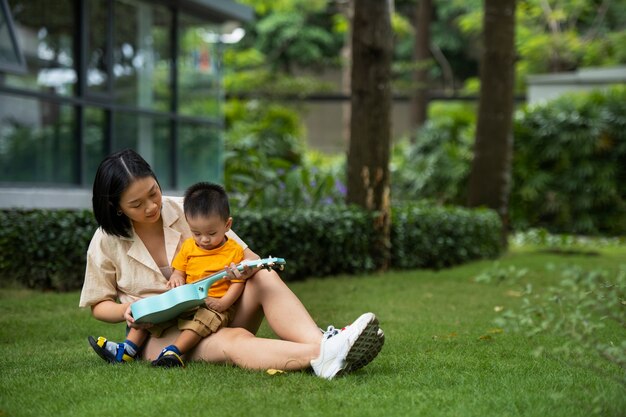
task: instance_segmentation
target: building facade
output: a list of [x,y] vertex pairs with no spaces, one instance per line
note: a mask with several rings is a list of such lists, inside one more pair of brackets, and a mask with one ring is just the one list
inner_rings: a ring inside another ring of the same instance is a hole
[[225,0],[1,0],[0,51],[0,207],[89,207],[92,181],[99,162],[109,153],[126,148],[135,149],[152,165],[165,191],[179,192],[198,180],[222,182],[223,132],[223,97],[220,62],[223,40],[241,22],[253,19],[250,8]]

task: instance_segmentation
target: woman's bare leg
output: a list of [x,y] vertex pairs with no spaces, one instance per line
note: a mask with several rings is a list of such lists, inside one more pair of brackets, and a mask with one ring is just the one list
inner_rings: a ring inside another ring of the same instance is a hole
[[260,338],[241,328],[224,328],[200,342],[196,348],[188,356],[190,360],[198,360],[227,363],[236,365],[242,368],[261,370],[271,369],[290,370],[299,370],[308,368],[312,359],[319,357],[319,343],[313,344],[298,343],[273,339]]
[[[278,340],[259,338],[242,328],[223,328],[216,333],[200,341],[197,346],[184,356],[188,360],[232,364],[244,368],[262,370],[268,369],[297,370],[308,368],[311,360],[319,356],[319,344],[304,344]],[[148,360],[154,360],[165,346],[173,343],[181,332],[175,327],[171,327],[159,338],[150,338],[144,349],[144,358]]]
[[259,270],[254,277],[248,280],[239,302],[235,316],[228,327],[242,327],[255,335],[265,315],[269,325],[279,338],[293,342],[319,345],[321,338],[321,332],[302,303],[286,284],[282,280],[275,271]]

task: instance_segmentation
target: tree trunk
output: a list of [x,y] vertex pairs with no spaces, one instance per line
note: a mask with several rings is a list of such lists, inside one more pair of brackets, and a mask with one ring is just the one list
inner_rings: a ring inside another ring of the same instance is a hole
[[347,162],[347,202],[377,213],[377,219],[375,225],[379,238],[378,246],[380,257],[377,262],[383,270],[389,266],[390,250],[390,203],[389,166],[391,134],[391,80],[392,38],[389,3],[381,0],[356,0],[354,4],[352,55],[351,134]]
[[[349,96],[351,92],[351,70],[352,43],[353,9],[354,9],[353,0],[348,0],[342,4],[343,6],[342,12],[348,22],[348,32],[346,35],[346,42],[341,50],[342,68],[342,80],[341,91],[347,96]],[[342,137],[347,150],[347,144],[349,143],[350,133],[351,107],[351,103],[346,101],[341,104],[342,110]]]
[[477,126],[473,161],[470,176],[468,194],[468,206],[484,206],[497,210],[503,222],[502,240],[505,246],[508,227],[508,202],[513,141],[512,129],[514,84],[515,46],[515,0],[485,0],[483,27],[484,35],[484,49],[481,62],[480,76],[481,84]]
[[[428,95],[428,63],[431,57],[430,50],[430,27],[433,11],[432,0],[420,0],[416,8],[415,21],[415,27],[416,31],[414,49],[414,61],[418,66],[413,73],[413,79],[414,91],[411,98],[411,121],[413,130],[422,126],[427,119]],[[415,133],[410,136],[414,142],[416,140]]]

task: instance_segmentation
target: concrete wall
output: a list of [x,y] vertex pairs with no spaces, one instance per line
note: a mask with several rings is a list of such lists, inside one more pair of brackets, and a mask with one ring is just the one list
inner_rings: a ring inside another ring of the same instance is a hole
[[574,72],[534,75],[528,76],[527,83],[527,98],[528,104],[535,104],[547,101],[558,97],[565,93],[580,91],[588,91],[596,89],[608,88],[613,85],[626,84],[626,66],[619,66],[608,68],[591,68],[581,69]]

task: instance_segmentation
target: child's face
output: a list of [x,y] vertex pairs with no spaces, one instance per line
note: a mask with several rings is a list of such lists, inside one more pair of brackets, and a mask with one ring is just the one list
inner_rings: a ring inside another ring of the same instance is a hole
[[225,242],[225,233],[230,229],[232,222],[232,217],[225,221],[218,215],[212,215],[208,216],[199,216],[186,218],[190,227],[196,245],[205,250],[209,250],[217,248]]

